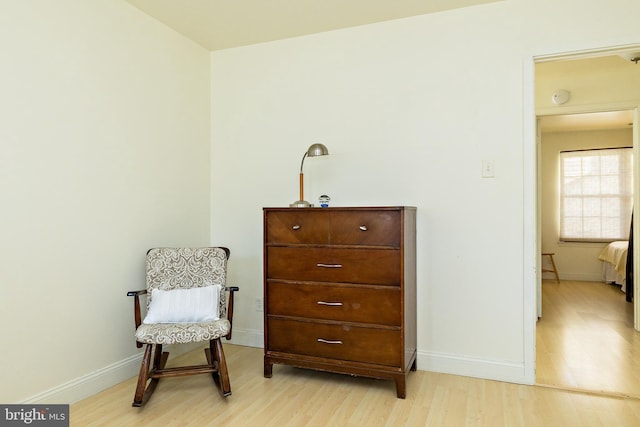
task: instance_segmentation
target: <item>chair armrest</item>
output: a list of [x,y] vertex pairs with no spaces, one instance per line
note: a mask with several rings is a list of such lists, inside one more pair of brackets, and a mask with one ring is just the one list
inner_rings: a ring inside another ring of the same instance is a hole
[[233,311],[234,303],[234,292],[239,291],[239,287],[232,286],[230,287],[226,287],[222,290],[229,292],[228,304],[227,309],[227,319],[230,323],[231,329],[225,339],[230,340],[232,336]]
[[[135,327],[136,329],[140,326],[141,322],[140,299],[139,296],[147,294],[147,290],[145,289],[143,290],[131,291],[127,292],[127,296],[134,296],[134,315]],[[136,346],[140,348],[144,345],[141,343],[136,341]]]

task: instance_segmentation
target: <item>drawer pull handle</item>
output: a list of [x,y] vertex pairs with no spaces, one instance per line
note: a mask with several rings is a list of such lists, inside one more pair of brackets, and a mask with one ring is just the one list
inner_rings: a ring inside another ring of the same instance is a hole
[[321,343],[330,344],[342,344],[344,343],[340,340],[327,340],[320,338],[318,338],[317,341]]
[[298,230],[302,227],[300,225],[296,224],[297,225],[293,225],[292,228],[294,230]]
[[342,268],[342,264],[331,264],[317,263],[317,267],[328,268]]
[[318,306],[319,305],[332,306],[343,306],[343,303],[341,302],[333,302],[317,301]]
[[362,231],[367,231],[368,229],[366,225],[362,225],[358,228]]

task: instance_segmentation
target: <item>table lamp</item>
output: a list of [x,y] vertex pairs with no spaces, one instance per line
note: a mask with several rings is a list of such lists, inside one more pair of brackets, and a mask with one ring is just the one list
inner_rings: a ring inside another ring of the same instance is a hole
[[304,178],[303,169],[304,161],[306,157],[311,157],[327,155],[330,154],[326,146],[317,142],[316,144],[312,144],[304,154],[302,158],[299,176],[299,199],[288,206],[293,207],[313,207],[313,205],[308,202],[304,200]]

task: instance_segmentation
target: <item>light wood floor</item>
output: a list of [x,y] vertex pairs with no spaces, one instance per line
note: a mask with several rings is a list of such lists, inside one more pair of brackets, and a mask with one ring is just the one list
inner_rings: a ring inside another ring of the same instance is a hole
[[627,303],[620,287],[603,283],[570,281],[557,282],[544,280],[542,288],[543,296],[542,318],[537,322],[537,332],[536,379],[537,383],[572,388],[624,394],[640,398],[640,333],[633,329],[633,304]]
[[[134,378],[71,406],[71,426],[289,426],[428,426],[616,426],[640,426],[640,400],[605,397],[541,387],[520,385],[421,371],[410,373],[407,382],[407,399],[396,399],[394,382],[311,371],[279,365],[274,366],[274,377],[266,380],[262,375],[262,349],[225,344],[233,394],[227,398],[220,397],[209,375],[163,379],[147,405],[143,409],[130,407],[136,382]],[[176,362],[201,361],[205,356],[198,351],[176,358]]]

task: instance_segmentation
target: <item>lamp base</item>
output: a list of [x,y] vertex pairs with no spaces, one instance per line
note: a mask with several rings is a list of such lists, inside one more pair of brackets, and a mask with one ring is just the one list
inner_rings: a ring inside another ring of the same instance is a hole
[[304,200],[299,200],[294,202],[289,205],[291,207],[303,207],[301,208],[308,207],[314,207],[314,205]]

